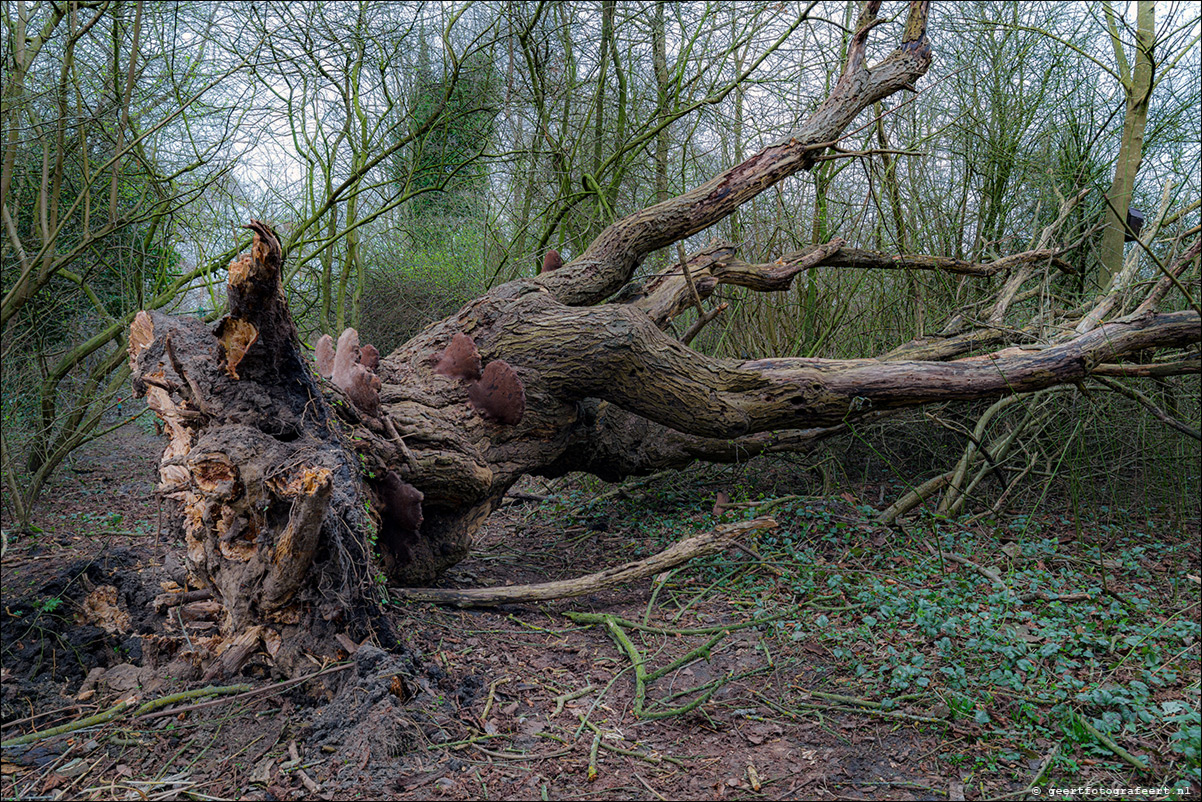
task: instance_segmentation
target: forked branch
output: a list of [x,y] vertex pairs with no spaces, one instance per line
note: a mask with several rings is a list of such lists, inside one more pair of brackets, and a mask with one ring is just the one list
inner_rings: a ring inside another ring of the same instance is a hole
[[852,40],[845,70],[828,96],[795,133],[698,187],[617,221],[600,234],[578,259],[553,272],[541,275],[535,280],[561,302],[570,305],[587,305],[601,302],[623,287],[646,255],[714,225],[743,204],[784,179],[813,166],[818,156],[835,144],[859,112],[900,89],[911,87],[927,71],[932,58],[926,35],[928,1],[912,2],[902,41],[890,55],[869,69],[863,61],[868,34],[879,22],[875,14],[880,2],[867,2]]

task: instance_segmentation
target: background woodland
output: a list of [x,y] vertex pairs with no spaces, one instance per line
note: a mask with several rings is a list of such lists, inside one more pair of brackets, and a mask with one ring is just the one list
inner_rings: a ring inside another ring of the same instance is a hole
[[[695,185],[791,130],[827,92],[837,76],[857,9],[853,3],[616,3],[401,4],[5,3],[1,206],[4,526],[28,526],[45,483],[79,447],[142,413],[130,399],[125,337],[137,309],[158,309],[214,319],[222,313],[225,267],[247,240],[235,225],[253,216],[271,220],[283,239],[290,304],[305,342],[352,325],[384,353],[494,284],[537,271],[548,248],[573,258],[611,221]],[[840,236],[853,247],[988,261],[1052,241],[1072,269],[1032,279],[1014,298],[1001,334],[1037,342],[1057,325],[1055,310],[1078,308],[1153,280],[1182,253],[1199,223],[1199,19],[1188,3],[942,3],[931,10],[937,58],[917,91],[880,102],[841,145],[861,157],[831,159],[761,196],[686,244],[691,252],[716,236],[742,245],[740,255],[752,263]],[[813,460],[831,488],[868,460],[894,477],[900,502],[933,477],[943,512],[960,513],[1034,504],[1052,489],[1078,506],[1112,505],[1189,516],[1199,507],[1197,374],[1133,379],[1101,377],[1012,408],[1007,402],[949,405],[857,429]],[[873,356],[913,339],[985,319],[1006,279],[932,271],[811,268],[785,293],[762,294],[724,286],[716,299],[730,306],[691,345],[716,356]],[[1130,201],[1147,219],[1139,244],[1125,244],[1107,218]],[[1197,307],[1197,258],[1162,309]],[[905,6],[886,5],[884,28],[900,27]],[[649,258],[642,271],[662,270],[677,254]],[[673,324],[683,334],[695,316],[688,311]]]

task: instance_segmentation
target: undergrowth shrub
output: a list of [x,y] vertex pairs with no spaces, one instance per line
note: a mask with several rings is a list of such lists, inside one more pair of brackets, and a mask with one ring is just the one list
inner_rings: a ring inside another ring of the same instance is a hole
[[449,230],[441,228],[419,229],[404,234],[390,233],[388,243],[394,247],[374,253],[366,278],[359,329],[364,342],[374,343],[384,355],[402,344],[427,325],[453,313],[485,290],[487,278],[482,256],[482,234],[474,227],[467,225]]

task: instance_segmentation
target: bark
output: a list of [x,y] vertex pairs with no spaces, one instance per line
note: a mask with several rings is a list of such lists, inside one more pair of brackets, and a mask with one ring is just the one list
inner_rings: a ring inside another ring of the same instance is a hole
[[[165,423],[168,442],[160,468],[161,484],[186,543],[193,576],[226,606],[226,630],[254,641],[276,649],[282,628],[307,626],[302,642],[351,624],[371,606],[373,557],[394,586],[423,585],[469,553],[472,535],[519,477],[586,470],[609,480],[704,460],[734,460],[778,450],[800,450],[854,422],[927,402],[1000,396],[1083,379],[1094,367],[1146,349],[1182,347],[1200,340],[1198,312],[1150,313],[1104,324],[1082,336],[1038,350],[1014,348],[952,362],[812,359],[720,360],[697,353],[663,331],[692,293],[672,269],[640,285],[626,285],[646,255],[716,223],[753,196],[812,164],[864,108],[919,79],[931,60],[925,32],[926,4],[914,2],[901,46],[870,70],[863,63],[868,33],[876,24],[876,3],[867,3],[849,47],[848,64],[831,94],[798,131],[702,186],[618,221],[602,232],[581,257],[557,270],[499,286],[382,358],[374,371],[339,354],[356,382],[322,381],[304,360],[280,285],[280,253],[272,231],[256,222],[253,251],[230,266],[229,315],[213,329],[194,319],[141,313],[130,332],[134,379]],[[987,266],[923,257],[891,257],[848,249],[835,240],[764,266],[737,261],[730,245],[707,248],[688,261],[699,295],[725,282],[770,291],[787,287],[793,276],[815,265],[931,268],[988,274],[1056,258],[1044,249]],[[447,350],[465,351],[469,337],[484,370],[451,370]]]

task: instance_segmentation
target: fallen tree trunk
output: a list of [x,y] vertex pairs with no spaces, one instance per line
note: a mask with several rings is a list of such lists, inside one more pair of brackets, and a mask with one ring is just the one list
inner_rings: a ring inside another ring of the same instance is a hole
[[1007,298],[1037,264],[1056,270],[1054,251],[1042,248],[989,267],[909,256],[886,265],[887,257],[845,252],[839,239],[768,266],[734,262],[730,246],[715,246],[693,255],[684,282],[669,274],[632,284],[633,272],[649,253],[708,227],[766,188],[814,164],[860,112],[881,98],[914,84],[930,65],[925,3],[913,3],[900,46],[869,70],[864,55],[879,3],[869,2],[858,22],[845,69],[831,94],[796,133],[690,192],[636,213],[608,227],[580,257],[555,269],[497,287],[379,360],[351,329],[317,343],[317,366],[306,363],[280,287],[280,247],[269,227],[255,222],[252,251],[230,267],[228,315],[213,329],[194,319],[142,313],[131,328],[130,348],[135,384],[165,423],[169,441],[160,466],[161,489],[172,506],[172,520],[186,541],[191,574],[225,605],[228,634],[262,626],[261,641],[284,663],[278,632],[297,633],[292,656],[339,627],[364,628],[375,597],[375,564],[395,586],[423,585],[468,554],[473,534],[519,477],[587,471],[610,480],[705,460],[732,461],[771,451],[803,449],[856,420],[930,402],[986,398],[1079,381],[1096,367],[1138,352],[1195,345],[1202,337],[1197,311],[1159,314],[1151,310],[1036,349],[1014,348],[952,361],[773,359],[745,361],[714,359],[692,350],[663,330],[683,306],[689,278],[700,296],[725,281],[768,291],[784,288],[798,271],[822,264],[922,267],[985,275],[1012,270]]

